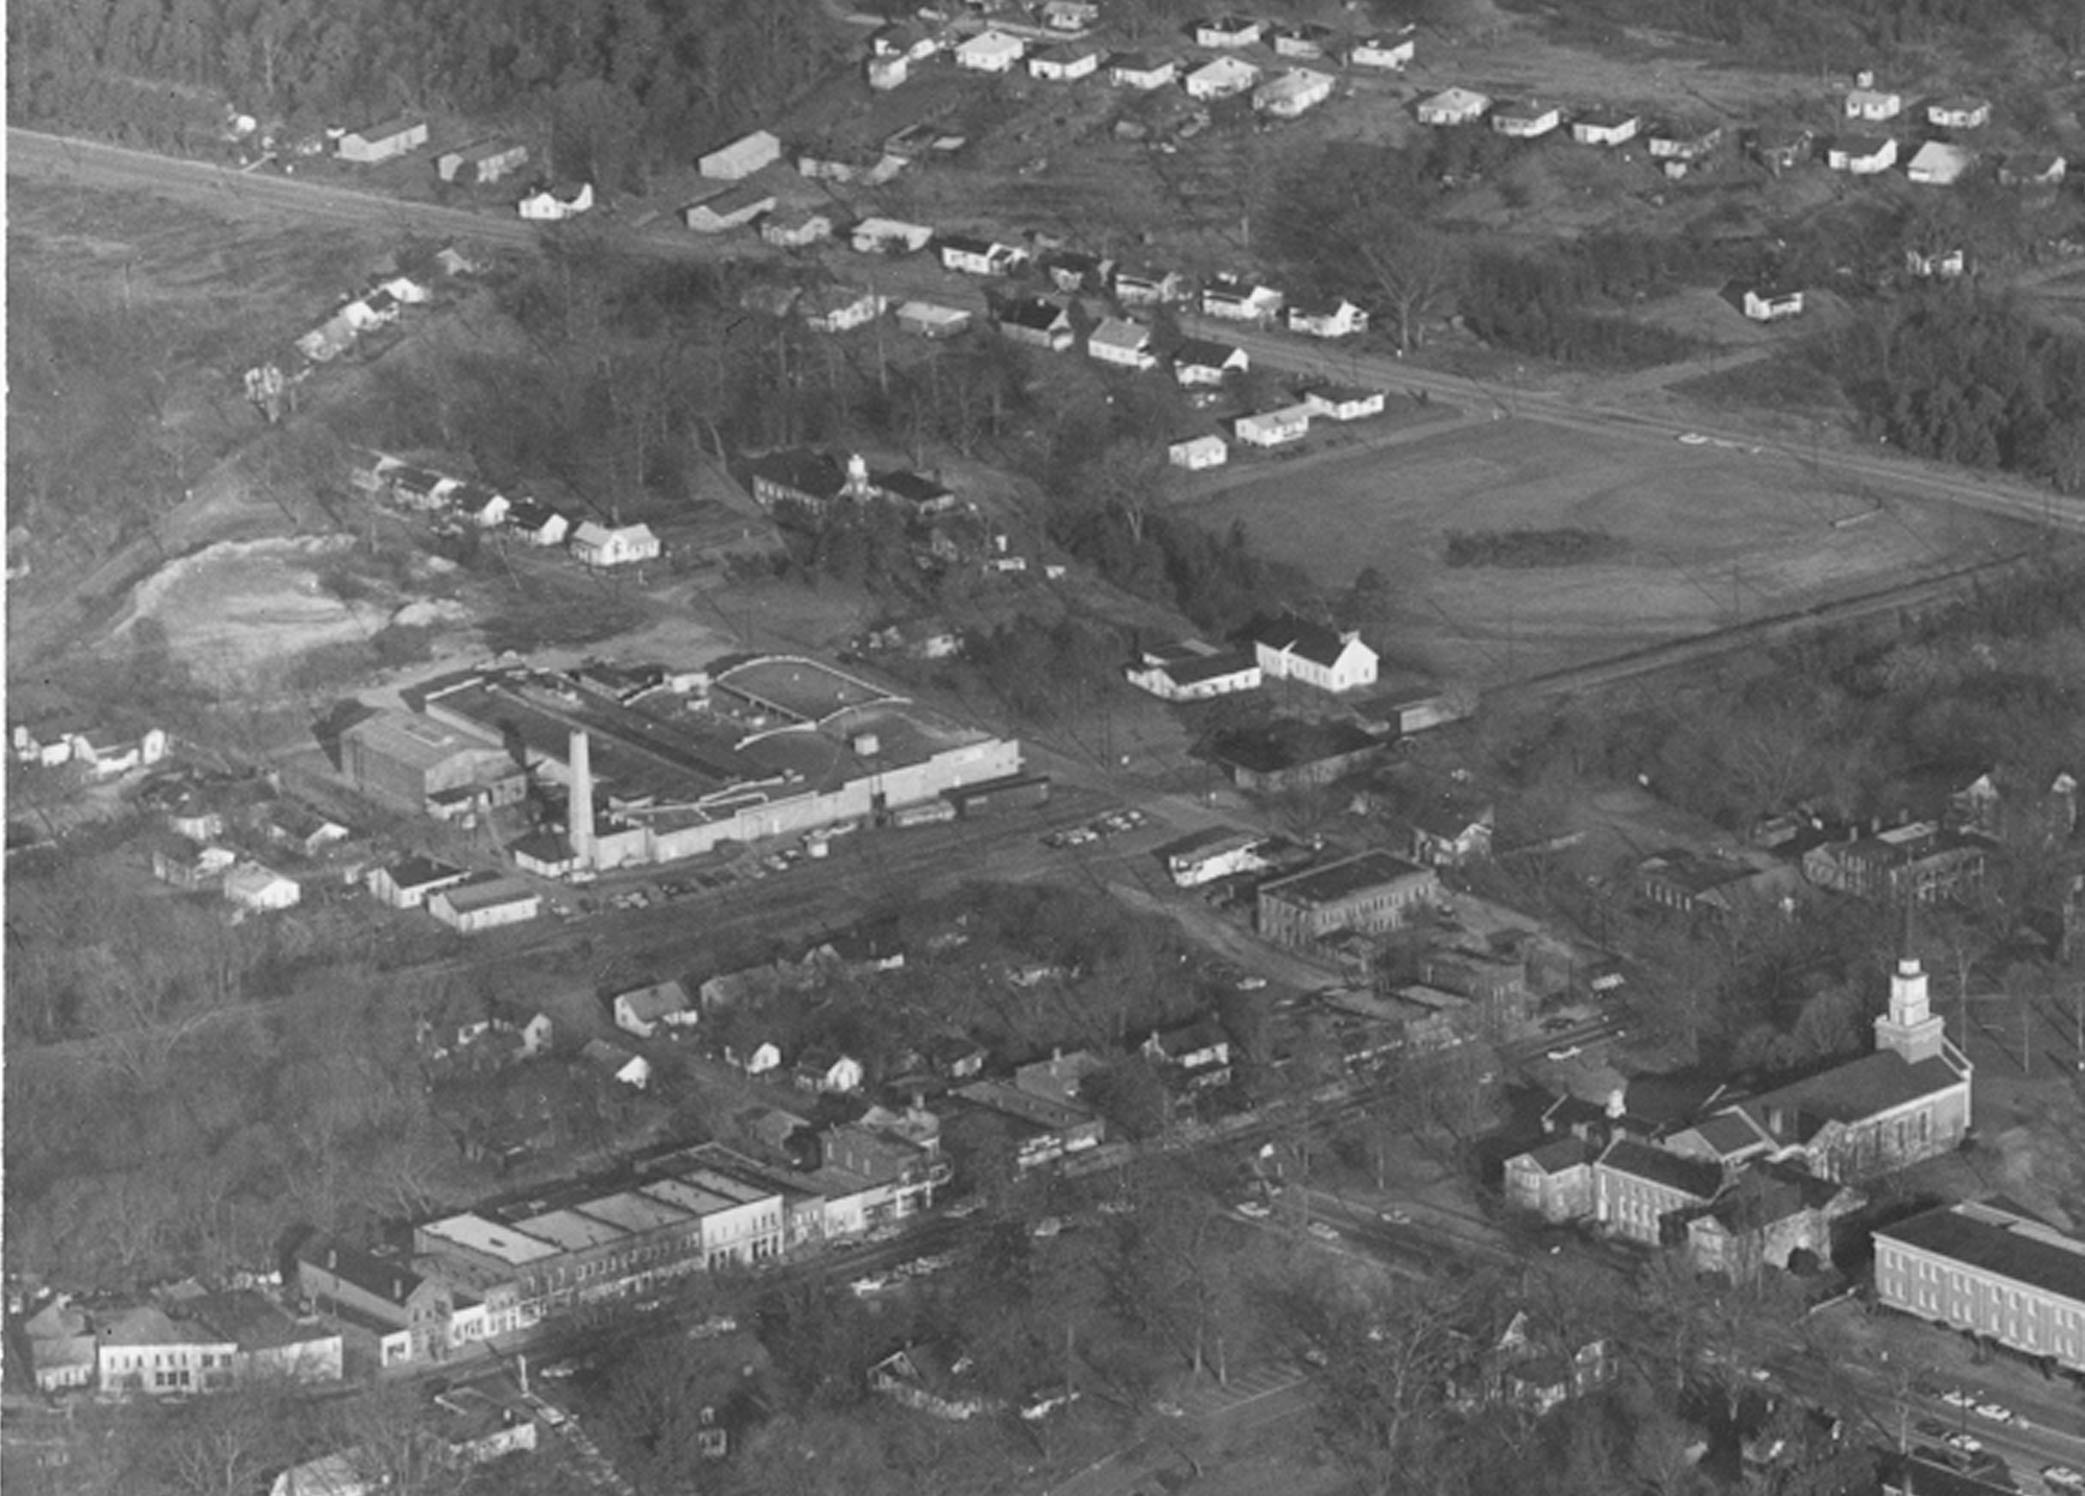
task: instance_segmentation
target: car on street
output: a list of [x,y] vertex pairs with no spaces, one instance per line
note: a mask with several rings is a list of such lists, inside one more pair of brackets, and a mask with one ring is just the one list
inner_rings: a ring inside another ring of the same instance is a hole
[[898,1280],[893,1274],[870,1273],[854,1280],[849,1285],[851,1292],[858,1297],[866,1298],[891,1288]]
[[1236,1208],[1240,1214],[1252,1219],[1268,1219],[1273,1214],[1269,1206],[1258,1201],[1248,1200],[1239,1203]]
[[2011,1409],[1994,1402],[1978,1402],[1971,1410],[1980,1418],[2003,1425],[2014,1425],[2023,1422]]
[[1558,1033],[1566,1031],[1575,1026],[1576,1020],[1567,1015],[1560,1014],[1545,1019],[1540,1026],[1543,1033]]
[[1412,1219],[1410,1212],[1402,1207],[1391,1207],[1383,1210],[1379,1213],[1379,1220],[1386,1223],[1395,1224],[1409,1224]]
[[1982,1453],[1984,1446],[1975,1436],[1961,1431],[1948,1432],[1943,1441],[1948,1447],[1961,1453],[1973,1455]]
[[1951,1388],[1940,1393],[1940,1400],[1951,1407],[1966,1408],[1974,1406],[1979,1399],[1976,1394],[1959,1388]]
[[1553,1062],[1564,1062],[1577,1057],[1584,1052],[1584,1046],[1573,1044],[1549,1050],[1546,1057]]
[[1915,1426],[1918,1433],[1928,1438],[1943,1438],[1951,1431],[1947,1425],[1934,1418],[1919,1419]]
[[2085,1493],[2085,1475],[2073,1468],[2060,1465],[2051,1465],[2041,1468],[2040,1475],[2045,1487],[2050,1491],[2068,1493]]
[[1310,1235],[1322,1241],[1335,1242],[1339,1240],[1339,1232],[1333,1227],[1327,1223],[1320,1221],[1312,1223],[1306,1228]]

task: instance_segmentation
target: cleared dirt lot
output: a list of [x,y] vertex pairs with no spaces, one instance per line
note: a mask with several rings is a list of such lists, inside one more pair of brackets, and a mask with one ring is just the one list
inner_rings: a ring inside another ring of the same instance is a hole
[[[1220,531],[1242,521],[1255,549],[1305,569],[1326,590],[1345,589],[1363,567],[1374,566],[1386,580],[1391,610],[1375,641],[1395,658],[1455,680],[1488,685],[1602,659],[1650,644],[1704,634],[1744,619],[1789,613],[2013,549],[2024,532],[2005,522],[1849,490],[1812,474],[1801,460],[1768,450],[1670,445],[1510,419],[1457,428],[1382,452],[1314,466],[1303,484],[1278,471],[1192,507],[1195,517]],[[1563,528],[1605,531],[1625,546],[1612,562],[1553,569],[1450,569],[1443,558],[1447,532]]]

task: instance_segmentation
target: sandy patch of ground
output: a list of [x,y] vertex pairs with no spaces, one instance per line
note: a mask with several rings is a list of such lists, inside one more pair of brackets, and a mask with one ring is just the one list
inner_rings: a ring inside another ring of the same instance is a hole
[[307,651],[330,644],[366,641],[390,622],[390,608],[344,602],[323,589],[317,568],[352,545],[344,536],[319,539],[222,542],[167,564],[137,587],[118,633],[149,617],[164,627],[171,652],[191,665],[200,677],[219,685],[246,685],[265,670]]

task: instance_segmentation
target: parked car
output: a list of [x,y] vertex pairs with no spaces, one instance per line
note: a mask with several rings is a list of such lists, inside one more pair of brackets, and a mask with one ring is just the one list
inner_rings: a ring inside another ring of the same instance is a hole
[[1339,1232],[1328,1223],[1321,1221],[1312,1223],[1306,1228],[1310,1235],[1322,1241],[1335,1242],[1340,1239]]
[[1380,1212],[1379,1219],[1385,1223],[1396,1224],[1409,1224],[1412,1219],[1410,1212],[1402,1207],[1390,1207]]
[[1974,1393],[1958,1388],[1952,1388],[1940,1393],[1940,1400],[1950,1406],[1960,1408],[1973,1407],[1979,1399]]
[[1255,1200],[1248,1200],[1239,1203],[1236,1208],[1240,1214],[1252,1219],[1266,1219],[1272,1216],[1271,1208],[1265,1204]]
[[1553,1062],[1563,1062],[1577,1057],[1584,1052],[1583,1046],[1574,1044],[1548,1050],[1546,1058]]
[[1945,1435],[1943,1441],[1948,1447],[1961,1453],[1975,1455],[1984,1452],[1982,1442],[1967,1432],[1955,1431]]
[[2045,1487],[2052,1491],[2071,1493],[2085,1493],[2085,1475],[2070,1467],[2059,1465],[2050,1465],[2042,1468],[2040,1474]]
[[2003,1425],[2014,1425],[2024,1422],[2010,1409],[1994,1402],[1981,1402],[1974,1405],[1972,1411],[1978,1416],[1989,1421]]

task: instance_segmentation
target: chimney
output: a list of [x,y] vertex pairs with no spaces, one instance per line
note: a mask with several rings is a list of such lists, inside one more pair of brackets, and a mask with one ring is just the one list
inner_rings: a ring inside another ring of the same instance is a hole
[[593,786],[590,764],[590,735],[582,729],[571,731],[569,742],[569,763],[571,779],[568,795],[568,840],[580,865],[584,867],[592,867],[595,859],[595,840]]

